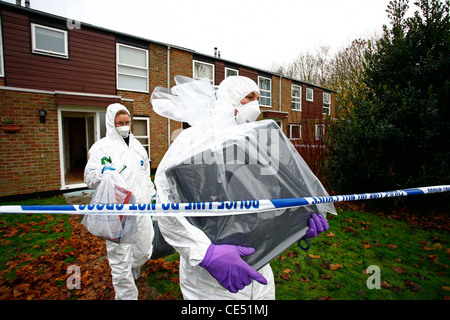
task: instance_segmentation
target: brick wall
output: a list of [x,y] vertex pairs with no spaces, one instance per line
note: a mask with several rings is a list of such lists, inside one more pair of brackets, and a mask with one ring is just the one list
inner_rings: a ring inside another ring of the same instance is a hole
[[[156,169],[160,162],[168,147],[167,123],[167,119],[156,114],[153,110],[149,100],[148,115],[150,116],[151,156],[151,165],[152,169]],[[167,87],[167,57],[168,51],[167,47],[155,44],[150,44],[149,51],[149,90],[151,95],[155,87]]]
[[[61,186],[60,175],[60,167],[57,111],[54,95],[41,94],[4,90],[0,90],[0,119],[10,118],[22,124],[22,130],[16,133],[7,133],[0,129],[0,196],[58,190]],[[43,107],[47,110],[46,124],[40,123],[38,112]]]

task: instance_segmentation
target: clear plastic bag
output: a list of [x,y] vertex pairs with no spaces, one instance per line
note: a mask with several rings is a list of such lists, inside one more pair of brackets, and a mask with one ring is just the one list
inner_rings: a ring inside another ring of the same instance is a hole
[[[213,201],[229,201],[327,196],[327,192],[286,136],[273,120],[266,120],[238,125],[235,120],[235,108],[228,92],[219,86],[217,91],[211,86],[208,79],[195,80],[190,78],[177,76],[174,80],[178,85],[170,90],[163,88],[155,88],[151,99],[155,112],[168,118],[189,123],[192,127],[182,131],[173,142],[159,165],[155,178],[155,182],[160,199],[164,202],[190,202],[197,203]],[[256,270],[268,263],[278,255],[304,236],[309,228],[308,222],[313,212],[326,216],[327,212],[336,214],[333,204],[327,203],[303,207],[279,210],[243,215],[200,217],[191,217],[185,219],[201,231],[215,244],[232,244],[255,248],[255,254],[242,258]]]
[[[84,216],[82,222],[91,234],[118,243],[134,243],[136,232],[136,216],[122,215],[89,214]],[[135,203],[135,197],[128,189],[125,181],[116,171],[106,170],[102,176],[101,180],[90,203],[93,204],[120,204]]]

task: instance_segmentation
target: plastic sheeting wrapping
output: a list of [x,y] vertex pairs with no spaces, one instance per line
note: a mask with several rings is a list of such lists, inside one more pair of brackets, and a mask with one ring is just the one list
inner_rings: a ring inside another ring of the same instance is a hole
[[[82,223],[91,234],[118,243],[133,243],[135,239],[136,229],[136,217],[132,216],[88,214],[83,217]],[[122,204],[135,203],[135,198],[131,191],[128,190],[126,183],[122,177],[116,171],[106,170],[102,177],[90,203],[93,204]]]
[[[274,121],[257,122],[239,129],[239,135],[210,148],[199,152],[167,169],[165,175],[172,191],[169,200],[173,202],[194,202],[289,198],[328,195],[320,183]],[[305,235],[309,227],[308,221],[313,212],[325,215],[325,211],[334,212],[333,204],[322,204],[303,207],[244,215],[235,215],[219,217],[210,217],[186,218],[194,225],[203,231],[214,244],[232,244],[256,248],[255,254],[244,258],[254,269],[259,269]]]
[[[192,127],[181,132],[170,147],[159,166],[155,178],[158,194],[163,195],[164,201],[176,203],[181,202],[198,202],[288,198],[316,196],[329,196],[326,191],[288,139],[273,120],[267,120],[237,125],[234,118],[234,110],[227,95],[219,89],[216,96],[215,90],[205,78],[197,81],[184,77],[174,77],[178,85],[171,90],[156,88],[152,96],[152,102],[155,111],[159,114],[175,120],[188,122]],[[336,213],[332,203],[250,214],[213,217],[195,217],[186,218],[192,224],[205,233],[213,244],[232,244],[256,248],[255,253],[243,259],[257,270],[269,262],[305,235],[309,227],[308,220],[314,212],[325,216],[327,212]]]

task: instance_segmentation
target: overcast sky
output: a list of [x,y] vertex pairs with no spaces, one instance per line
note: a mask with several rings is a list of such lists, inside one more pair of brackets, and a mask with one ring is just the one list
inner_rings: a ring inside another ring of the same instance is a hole
[[[167,0],[30,0],[31,8],[69,18],[94,25],[169,44],[187,48],[204,54],[213,55],[215,46],[221,53],[221,58],[257,68],[268,69],[272,64],[292,61],[299,53],[316,50],[322,46],[330,47],[331,52],[341,49],[357,38],[366,38],[376,33],[381,34],[383,24],[388,24],[386,10],[389,0]],[[14,4],[17,0],[8,0]]]

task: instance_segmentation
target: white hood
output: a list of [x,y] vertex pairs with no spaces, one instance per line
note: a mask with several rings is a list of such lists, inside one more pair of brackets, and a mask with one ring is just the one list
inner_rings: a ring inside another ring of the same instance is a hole
[[198,80],[182,76],[175,76],[176,85],[171,90],[166,88],[158,87],[154,90],[151,97],[151,101],[154,111],[160,115],[177,121],[189,123],[192,127],[196,126],[216,129],[225,128],[236,125],[235,118],[235,107],[240,105],[240,101],[250,93],[254,91],[259,92],[258,85],[252,80],[246,77],[238,76],[231,76],[222,81],[217,90],[210,83],[206,78]]
[[126,107],[119,103],[115,103],[110,105],[109,105],[106,111],[105,119],[106,129],[106,135],[108,138],[115,139],[122,139],[122,138],[115,128],[115,118],[118,111],[123,110],[125,110],[130,116],[130,114]]
[[258,86],[254,81],[249,78],[241,76],[229,76],[220,83],[217,93],[217,100],[214,107],[213,117],[213,121],[216,125],[216,127],[228,127],[236,125],[235,114],[236,107],[241,106],[240,101],[253,91],[260,93]]

